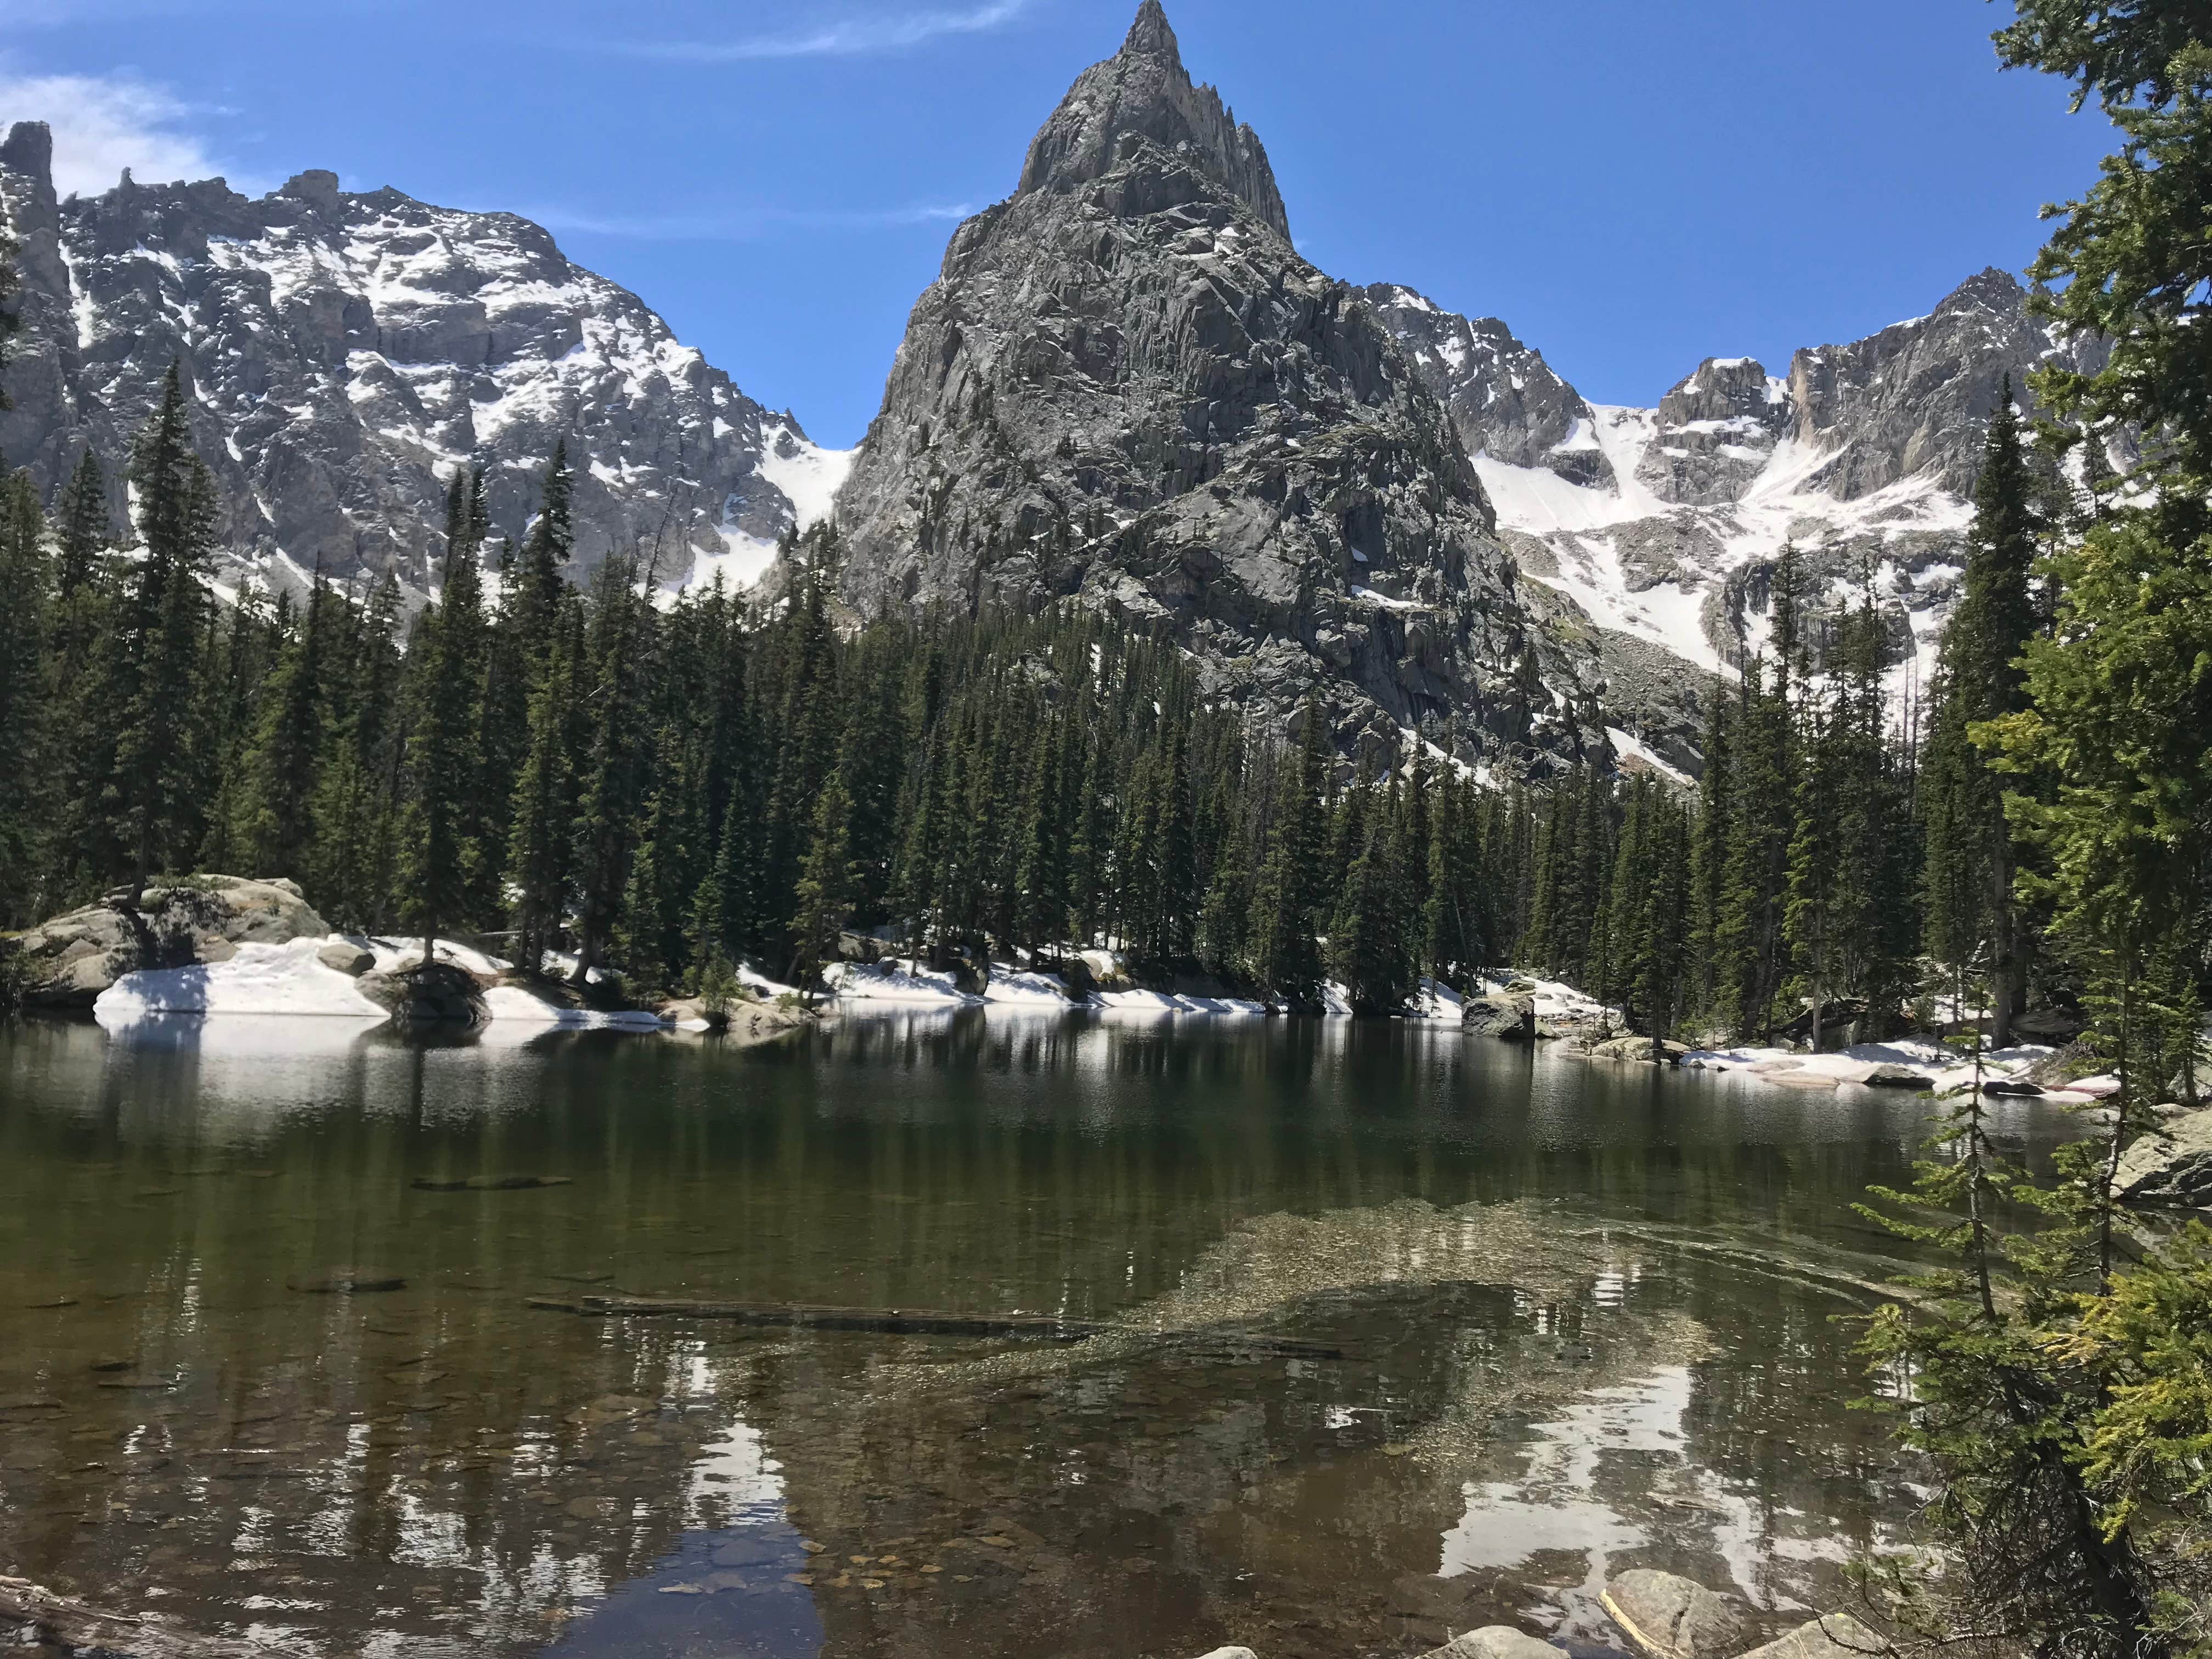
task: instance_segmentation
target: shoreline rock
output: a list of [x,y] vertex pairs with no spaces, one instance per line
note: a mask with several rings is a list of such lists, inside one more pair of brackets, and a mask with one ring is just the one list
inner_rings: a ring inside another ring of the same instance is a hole
[[2116,1188],[2122,1199],[2135,1205],[2212,1209],[2212,1108],[2179,1115],[2139,1138],[2124,1152],[2116,1176]]
[[130,912],[118,899],[89,904],[47,920],[19,935],[15,941],[25,979],[24,1007],[35,1012],[85,1012],[125,975],[143,969],[181,968],[228,960],[242,944],[283,945],[302,938],[324,938],[331,931],[289,878],[255,879],[221,874],[197,874],[147,889],[140,910]]
[[1601,1595],[1601,1606],[1638,1648],[1655,1659],[1735,1659],[1750,1633],[1747,1619],[1735,1602],[1686,1577],[1655,1570],[1634,1569],[1610,1577]]

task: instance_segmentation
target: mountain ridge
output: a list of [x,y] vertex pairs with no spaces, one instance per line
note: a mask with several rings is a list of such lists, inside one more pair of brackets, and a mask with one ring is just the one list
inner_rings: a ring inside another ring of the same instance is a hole
[[556,441],[567,440],[575,475],[576,578],[616,552],[659,561],[661,579],[757,574],[804,507],[824,507],[838,465],[788,416],[766,410],[675,336],[638,296],[567,259],[549,232],[518,215],[441,209],[391,189],[345,193],[331,173],[307,170],[260,198],[234,193],[222,180],[144,185],[129,178],[96,198],[56,198],[48,129],[26,121],[0,140],[0,198],[22,249],[22,320],[4,381],[15,407],[0,414],[0,459],[27,468],[50,497],[88,443],[107,467],[118,521],[124,501],[119,466],[172,360],[183,366],[197,441],[220,487],[226,564],[287,587],[316,565],[339,580],[392,572],[416,595],[431,592],[442,549],[444,477],[458,465],[484,463],[495,531],[524,534]]

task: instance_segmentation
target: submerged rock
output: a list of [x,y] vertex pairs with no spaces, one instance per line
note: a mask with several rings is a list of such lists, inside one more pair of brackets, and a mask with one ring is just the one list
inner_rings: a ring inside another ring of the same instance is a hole
[[404,1275],[380,1269],[343,1266],[287,1280],[288,1287],[298,1292],[314,1294],[358,1294],[396,1291],[404,1288],[407,1282]]
[[1656,1659],[1721,1659],[1738,1653],[1748,1632],[1747,1620],[1733,1601],[1683,1577],[1652,1570],[1637,1568],[1609,1578],[1601,1598],[1603,1607],[1638,1648]]
[[2115,1188],[2124,1200],[2137,1204],[2212,1208],[2212,1109],[2178,1116],[2155,1132],[2142,1136],[2124,1152],[2116,1176]]

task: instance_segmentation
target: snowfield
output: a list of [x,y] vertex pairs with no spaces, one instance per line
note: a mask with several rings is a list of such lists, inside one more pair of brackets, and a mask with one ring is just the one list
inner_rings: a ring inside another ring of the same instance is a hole
[[387,1011],[362,994],[355,978],[320,963],[316,956],[331,940],[303,938],[283,945],[245,944],[226,962],[126,974],[100,996],[94,1006],[94,1018],[106,1028],[153,1017],[174,1014],[317,1016],[380,1023],[388,1018]]

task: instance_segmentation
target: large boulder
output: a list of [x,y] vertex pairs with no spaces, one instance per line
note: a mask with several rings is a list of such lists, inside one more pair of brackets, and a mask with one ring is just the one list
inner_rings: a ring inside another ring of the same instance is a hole
[[1870,1628],[1846,1613],[1830,1613],[1820,1617],[1743,1656],[1741,1659],[1869,1659],[1889,1653],[1891,1645]]
[[[1599,1042],[1589,1050],[1593,1056],[1620,1060],[1648,1061],[1652,1060],[1652,1042],[1648,1036],[1632,1035]],[[1662,1042],[1661,1048],[1665,1064],[1677,1065],[1691,1051],[1680,1042]]]
[[365,974],[356,981],[362,994],[389,1010],[395,1024],[416,1026],[457,1025],[477,1027],[489,1023],[490,1018],[482,985],[473,975],[450,963],[434,962],[426,967],[416,960],[414,965]]
[[1654,1570],[1636,1568],[1609,1578],[1601,1600],[1606,1610],[1639,1650],[1656,1659],[1729,1659],[1739,1653],[1748,1632],[1748,1622],[1736,1603],[1683,1577]]
[[1472,1034],[1486,1035],[1510,1041],[1531,1041],[1537,1036],[1534,1003],[1531,997],[1507,993],[1467,1000],[1462,1007],[1462,1029]]
[[135,913],[118,902],[88,905],[41,923],[20,937],[27,1007],[57,1011],[85,1012],[122,975],[143,968],[177,968],[228,959],[240,944],[278,944],[327,935],[331,930],[289,879],[258,880],[204,873],[149,889]]
[[2180,1115],[2136,1140],[2123,1154],[2116,1176],[2116,1189],[2124,1200],[2136,1204],[2212,1208],[2212,1109]]
[[1443,1646],[1429,1651],[1420,1659],[1562,1659],[1562,1650],[1513,1626],[1492,1626],[1462,1633]]

